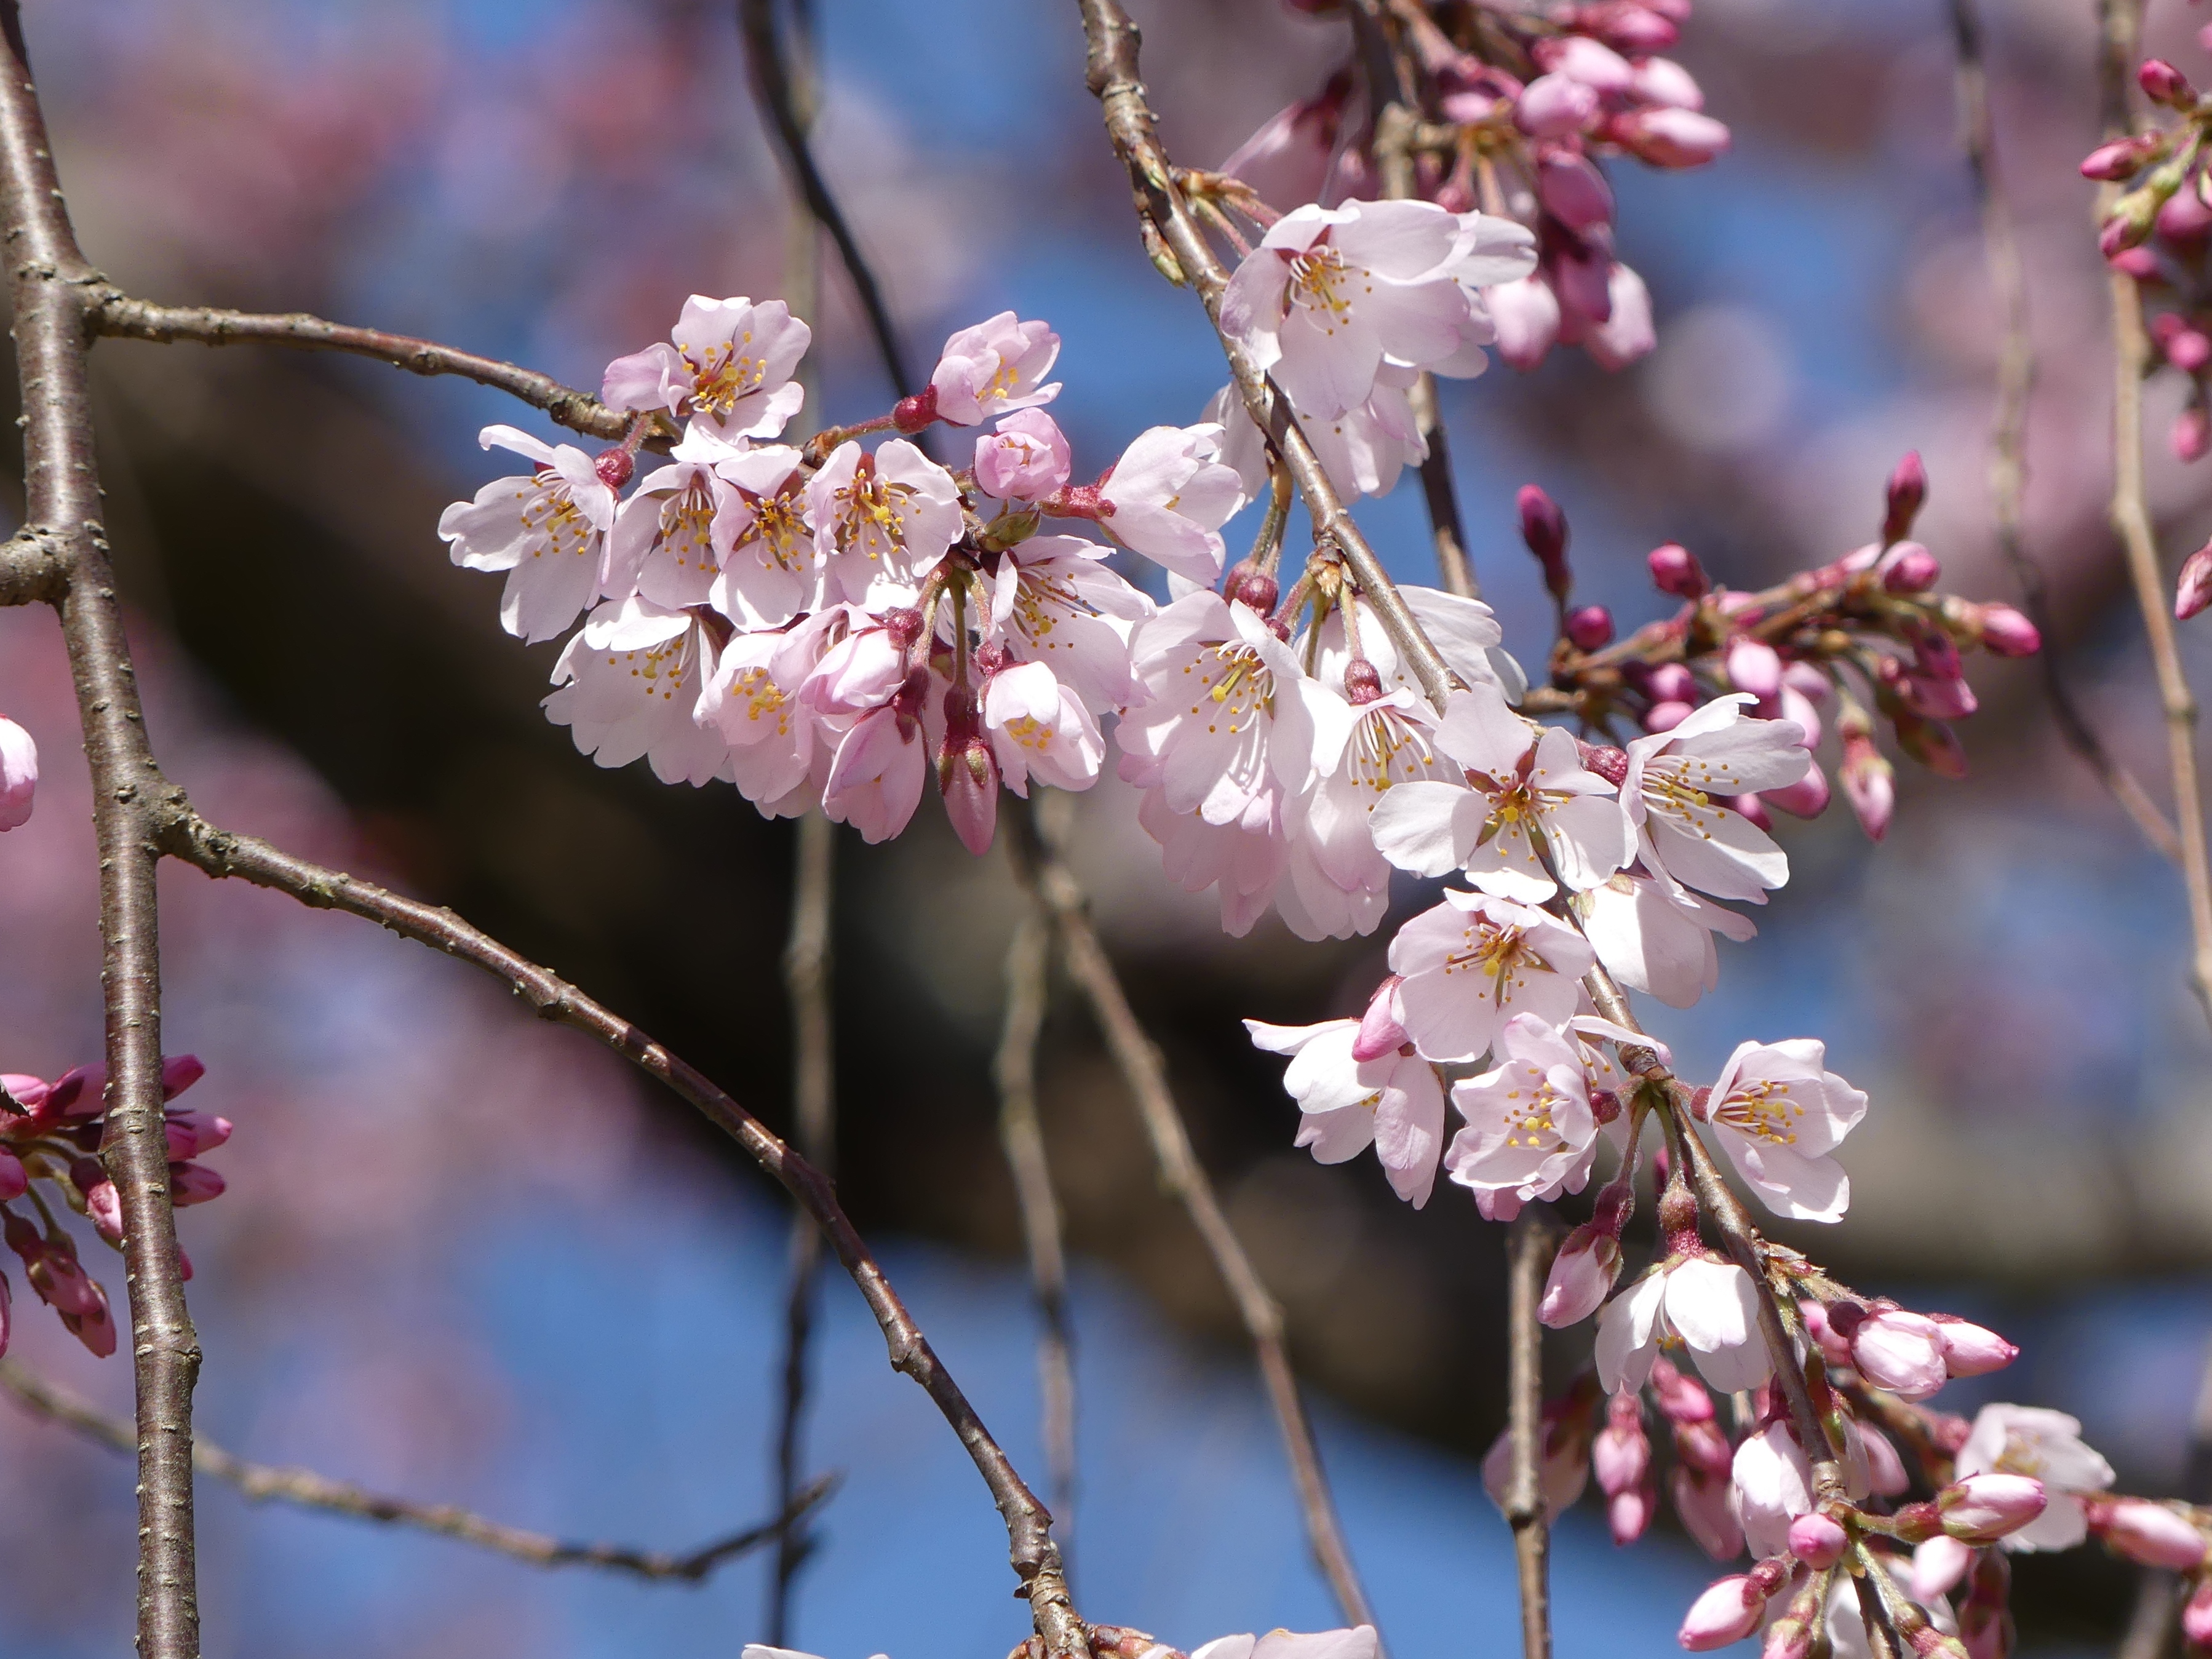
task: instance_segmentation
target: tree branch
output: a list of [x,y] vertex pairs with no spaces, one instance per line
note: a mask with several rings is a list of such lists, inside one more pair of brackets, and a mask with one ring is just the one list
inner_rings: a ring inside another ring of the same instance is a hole
[[69,655],[91,778],[99,865],[108,1115],[104,1158],[121,1204],[133,1355],[138,1480],[137,1650],[140,1659],[197,1659],[198,1638],[191,1455],[191,1398],[201,1356],[185,1297],[169,1189],[162,1088],[155,853],[148,789],[156,781],[105,539],[86,365],[88,289],[97,280],[76,243],[56,172],[15,0],[0,0],[0,198],[13,290],[13,331],[21,392],[27,526],[52,543],[39,560],[52,579],[67,572],[57,603]]
[[2011,214],[1997,167],[1984,46],[1978,0],[1948,0],[1956,53],[1955,81],[1960,142],[1982,217],[1985,258],[2002,331],[1990,441],[1989,482],[1995,538],[2021,591],[2024,607],[2041,637],[2041,666],[2047,697],[2063,738],[2094,771],[2153,847],[2179,862],[2181,849],[2172,826],[2132,774],[2111,754],[2072,696],[2059,663],[2057,636],[2043,571],[2024,546],[2021,516],[2026,474],[2026,436],[2034,375],[2034,361],[2022,265]]
[[86,327],[97,335],[164,343],[191,340],[210,347],[249,343],[345,353],[373,358],[422,376],[454,375],[503,391],[542,410],[555,422],[587,436],[613,440],[624,436],[635,415],[608,408],[594,398],[537,371],[412,337],[330,322],[305,313],[249,313],[214,307],[166,306],[133,298],[87,270],[84,303]]
[[1218,307],[1229,276],[1194,221],[1175,183],[1172,166],[1156,137],[1154,118],[1138,74],[1139,33],[1119,0],[1077,0],[1087,33],[1087,84],[1101,103],[1109,135],[1130,173],[1136,198],[1158,238],[1206,306],[1247,411],[1281,457],[1306,502],[1316,538],[1340,548],[1385,629],[1415,672],[1430,699],[1440,708],[1456,684],[1454,677],[1416,621],[1337,493],[1286,399],[1241,346],[1221,331]]
[[1541,1328],[1537,1316],[1556,1241],[1546,1210],[1530,1204],[1516,1218],[1509,1235],[1509,1380],[1511,1477],[1505,1510],[1515,1540],[1522,1609],[1523,1659],[1551,1659],[1548,1585],[1548,1528],[1541,1474],[1542,1404]]
[[[260,1464],[237,1456],[201,1437],[194,1443],[193,1460],[197,1472],[233,1484],[252,1503],[271,1500],[440,1534],[539,1566],[588,1565],[660,1581],[704,1582],[718,1567],[781,1535],[835,1491],[839,1478],[826,1476],[808,1486],[778,1519],[741,1531],[681,1555],[607,1543],[571,1542],[498,1522],[452,1505],[429,1504],[378,1493],[304,1468]],[[0,1384],[28,1410],[128,1455],[136,1449],[132,1425],[107,1416],[9,1359],[0,1359]]]
[[[799,819],[791,927],[784,961],[785,981],[791,1004],[793,1039],[793,1123],[801,1153],[826,1177],[835,1175],[834,1036],[830,994],[830,954],[836,842],[835,824],[817,811]],[[776,1443],[778,1509],[787,1511],[799,1488],[804,1453],[803,1425],[808,1384],[807,1363],[822,1249],[822,1231],[804,1210],[794,1216],[791,1242],[782,1402]],[[775,1559],[768,1620],[768,1645],[783,1647],[789,1631],[791,1592],[798,1572],[814,1546],[812,1536],[794,1527],[781,1535]]]
[[162,850],[216,877],[240,879],[289,894],[310,907],[348,911],[471,963],[505,982],[542,1018],[583,1031],[669,1087],[736,1141],[813,1217],[878,1320],[892,1366],[920,1384],[964,1445],[993,1497],[1008,1533],[1011,1560],[1049,1653],[1089,1658],[1084,1627],[1070,1601],[1048,1516],[939,1358],[841,1206],[828,1180],[708,1079],[630,1023],[454,915],[289,854],[258,838],[217,830],[191,809],[179,789],[163,793],[159,830]]
[[1282,1314],[1222,1212],[1210,1180],[1196,1158],[1166,1078],[1163,1060],[1138,1021],[1089,917],[1086,899],[1073,872],[1038,834],[1032,811],[1009,801],[1001,811],[1010,861],[1027,896],[1044,906],[1060,938],[1070,976],[1083,992],[1119,1066],[1152,1145],[1162,1188],[1183,1206],[1220,1272],[1254,1347],[1267,1395],[1286,1448],[1311,1547],[1348,1623],[1374,1625],[1374,1615],[1350,1556],[1285,1345]]
[[1040,1322],[1038,1367],[1042,1404],[1042,1437],[1062,1551],[1070,1550],[1077,1478],[1073,1322],[1068,1302],[1062,1223],[1041,1126],[1036,1097],[1036,1050],[1048,1010],[1051,927],[1033,895],[1025,895],[1024,908],[1010,945],[1006,967],[1006,1000],[994,1073],[1000,1097],[999,1126],[1001,1145],[1012,1175]]

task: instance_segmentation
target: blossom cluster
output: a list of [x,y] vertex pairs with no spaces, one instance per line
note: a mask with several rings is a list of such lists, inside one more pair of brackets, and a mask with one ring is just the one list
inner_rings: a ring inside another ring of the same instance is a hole
[[1556,343],[1581,346],[1605,368],[1618,369],[1648,352],[1655,343],[1650,296],[1642,277],[1613,253],[1614,199],[1599,161],[1625,155],[1664,169],[1697,167],[1729,149],[1728,128],[1705,112],[1702,90],[1689,71],[1668,56],[1691,9],[1687,0],[1614,0],[1565,9],[1392,7],[1390,25],[1415,84],[1405,89],[1420,118],[1397,133],[1388,131],[1378,100],[1352,63],[1333,74],[1319,94],[1273,116],[1224,163],[1221,170],[1276,201],[1351,201],[1382,195],[1390,145],[1405,147],[1414,194],[1459,212],[1478,205],[1510,217],[1532,232],[1538,262],[1490,296],[1499,352],[1517,368],[1534,368]]
[[[125,1236],[119,1195],[99,1157],[107,1133],[105,1065],[77,1066],[51,1081],[26,1074],[0,1073],[0,1230],[34,1291],[94,1355],[106,1358],[116,1350],[117,1329],[104,1287],[83,1267],[74,1240],[40,1189],[41,1183],[62,1206],[88,1218],[103,1241],[119,1250]],[[205,1111],[178,1107],[173,1103],[206,1073],[201,1060],[190,1054],[166,1059],[161,1073],[169,1164],[169,1201],[179,1209],[221,1196],[227,1185],[219,1172],[195,1160],[227,1142],[234,1127],[228,1121]],[[9,1291],[7,1278],[0,1274],[0,1352],[5,1352],[9,1332]],[[179,1249],[183,1277],[191,1277],[191,1263]],[[36,1221],[15,1206],[27,1199]]]

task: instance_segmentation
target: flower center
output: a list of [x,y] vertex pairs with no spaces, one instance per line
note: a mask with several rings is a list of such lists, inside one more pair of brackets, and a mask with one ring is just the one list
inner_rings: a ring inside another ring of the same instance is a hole
[[872,458],[862,458],[851,481],[832,494],[837,518],[833,538],[840,552],[859,550],[871,561],[878,561],[886,551],[903,549],[903,525],[914,510],[906,503],[916,492],[911,485],[884,480],[875,473]]
[[1224,721],[1231,735],[1242,735],[1263,714],[1272,719],[1274,689],[1273,673],[1251,647],[1235,641],[1215,645],[1201,653],[1194,666],[1200,672],[1200,698],[1190,708],[1194,716],[1201,712],[1204,699],[1209,696],[1218,708],[1209,718],[1208,733],[1218,732]]
[[1425,734],[1401,717],[1395,708],[1379,708],[1364,712],[1356,726],[1346,754],[1346,775],[1356,789],[1367,792],[1377,798],[1397,782],[1433,777],[1438,770],[1435,755]]
[[1349,292],[1356,276],[1335,248],[1323,244],[1315,246],[1291,260],[1288,296],[1291,302],[1316,314],[1326,331],[1334,332],[1334,325],[1347,321],[1353,307]]
[[691,348],[679,344],[678,349],[692,373],[694,384],[690,400],[695,410],[718,418],[726,416],[742,398],[760,388],[765,379],[766,362],[740,349],[752,340],[751,331],[747,331],[734,343],[709,347],[702,356],[696,356]]
[[524,502],[520,518],[524,527],[543,539],[531,550],[533,559],[547,553],[588,556],[592,551],[598,531],[575,504],[567,480],[550,468],[535,475],[536,491],[520,490],[516,494]]
[[1711,1116],[1749,1137],[1778,1145],[1793,1145],[1798,1138],[1797,1123],[1805,1115],[1806,1108],[1792,1098],[1788,1083],[1762,1080],[1736,1085],[1726,1099],[1711,1110]]

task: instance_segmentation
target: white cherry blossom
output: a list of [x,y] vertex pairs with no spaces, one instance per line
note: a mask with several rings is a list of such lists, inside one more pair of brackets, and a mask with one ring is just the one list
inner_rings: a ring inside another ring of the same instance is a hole
[[1042,662],[1096,714],[1143,700],[1147,692],[1131,666],[1131,635],[1156,611],[1152,600],[1103,563],[1109,550],[1073,536],[1042,535],[1022,541],[1004,553],[989,580],[990,600],[986,639],[1004,646],[1013,660]]
[[479,489],[472,501],[450,505],[441,516],[439,535],[452,544],[452,561],[468,569],[508,572],[499,612],[505,629],[530,644],[556,636],[601,595],[605,577],[606,539],[617,511],[614,491],[600,478],[592,459],[574,446],[551,447],[515,428],[495,424],[483,428],[479,441],[484,448],[501,446],[534,462],[534,472],[494,480]]
[[1210,584],[1220,577],[1226,553],[1219,529],[1247,499],[1238,472],[1219,460],[1223,428],[1203,423],[1186,428],[1157,425],[1138,434],[1097,487],[1103,515],[1099,526],[1115,541],[1190,580]]
[[1717,799],[1783,787],[1802,779],[1811,763],[1800,727],[1790,722],[1746,719],[1742,709],[1755,700],[1747,693],[1734,693],[1704,704],[1668,731],[1632,740],[1621,796],[1638,832],[1644,860],[1651,872],[1719,898],[1763,902],[1765,890],[1783,885],[1788,878],[1788,857],[1765,832]]
[[1085,790],[1096,781],[1103,756],[1103,739],[1096,721],[1082,702],[1046,663],[1034,662],[1003,669],[986,681],[981,698],[981,720],[1006,786],[1026,799],[1031,777],[1063,790]]
[[0,830],[14,830],[29,820],[33,813],[39,776],[39,757],[34,741],[25,727],[4,716],[0,716]]
[[825,782],[822,805],[824,814],[833,822],[851,823],[871,845],[896,836],[906,827],[919,804],[931,767],[920,710],[921,696],[902,694],[861,715],[840,738]]
[[1606,1305],[1600,1314],[1595,1355],[1600,1378],[1609,1394],[1642,1387],[1662,1345],[1686,1346],[1700,1373],[1710,1386],[1726,1394],[1756,1388],[1770,1376],[1770,1362],[1758,1332],[1756,1291],[1747,1276],[1735,1264],[1700,1255],[1683,1255],[1655,1266]]
[[716,608],[746,628],[779,627],[800,612],[816,609],[823,601],[822,559],[810,517],[809,479],[799,451],[785,446],[765,446],[723,458],[715,466],[723,503],[714,524],[713,547],[718,568],[708,597]]
[[2027,1552],[2068,1549],[2081,1544],[2087,1536],[2087,1522],[2079,1496],[2101,1492],[2112,1486],[2115,1473],[2107,1461],[2082,1441],[2079,1419],[2051,1409],[1996,1403],[1982,1408],[1955,1460],[1955,1479],[1993,1473],[2028,1476],[2043,1481],[2049,1502],[2039,1516],[2001,1540],[2008,1551]]
[[1478,1206],[1487,1218],[1510,1221],[1525,1204],[1582,1190],[1588,1179],[1598,1140],[1581,1050],[1559,1028],[1525,1012],[1506,1021],[1492,1045],[1495,1069],[1453,1085],[1450,1099],[1468,1124],[1454,1138],[1445,1157],[1451,1180],[1474,1192]]
[[1336,766],[1317,783],[1291,837],[1288,855],[1289,889],[1278,896],[1278,908],[1302,939],[1339,938],[1372,932],[1388,909],[1392,865],[1376,848],[1370,828],[1370,813],[1393,787],[1411,780],[1432,779],[1452,769],[1437,757],[1431,743],[1435,720],[1425,702],[1411,690],[1397,690],[1371,702],[1352,706],[1350,733]]
[[1616,981],[1627,988],[1653,995],[1674,1008],[1688,1008],[1718,982],[1718,956],[1712,937],[1717,933],[1739,943],[1755,936],[1755,924],[1735,912],[1701,899],[1668,878],[1618,872],[1593,888],[1574,896],[1571,903],[1601,963]]
[[872,455],[850,441],[835,448],[807,486],[806,502],[817,545],[838,595],[854,604],[908,602],[923,577],[939,562],[963,526],[959,489],[952,477],[903,438],[884,441]]
[[1839,1221],[1850,1204],[1849,1179],[1830,1154],[1865,1115],[1869,1097],[1825,1067],[1825,1044],[1817,1039],[1795,1039],[1778,1043],[1743,1042],[1730,1054],[1699,1114],[1711,1122],[1740,1175],[1775,1213],[1801,1220]]
[[1255,1047],[1292,1057],[1284,1076],[1284,1088],[1298,1103],[1303,1122],[1294,1145],[1310,1149],[1317,1163],[1346,1162],[1372,1146],[1395,1194],[1418,1208],[1425,1204],[1433,1188],[1444,1127],[1444,1090],[1433,1068],[1425,1060],[1395,1050],[1364,1061],[1353,1059],[1352,1050],[1361,1022],[1341,1018],[1302,1027],[1278,1026],[1249,1019],[1243,1023]]
[[669,343],[659,343],[610,363],[603,383],[602,401],[616,409],[663,409],[697,422],[714,436],[726,441],[775,437],[804,403],[804,387],[792,378],[812,337],[808,325],[792,316],[784,301],[755,301],[742,296],[718,301],[695,294],[685,303]]
[[629,499],[618,507],[609,538],[605,587],[614,594],[636,590],[659,605],[676,609],[706,602],[717,569],[713,532],[724,494],[712,466],[715,455],[686,441],[672,464],[646,476]]
[[1446,889],[1443,902],[1406,922],[1391,943],[1389,965],[1403,978],[1396,994],[1400,1018],[1417,1048],[1428,1059],[1441,1062],[1473,1061],[1489,1048],[1508,1020],[1523,1012],[1556,1026],[1574,1014],[1580,978],[1595,962],[1590,948],[1576,930],[1533,907],[1494,896]]
[[701,726],[696,717],[704,682],[714,659],[714,646],[696,616],[635,596],[601,606],[568,642],[553,672],[556,690],[543,702],[549,720],[569,726],[577,746],[604,767],[622,767],[644,755],[661,781],[700,784],[727,775],[727,748],[718,728]]
[[1279,1628],[1264,1635],[1237,1634],[1218,1638],[1194,1650],[1190,1659],[1377,1659],[1379,1643],[1374,1626],[1363,1625],[1352,1628],[1304,1634]]

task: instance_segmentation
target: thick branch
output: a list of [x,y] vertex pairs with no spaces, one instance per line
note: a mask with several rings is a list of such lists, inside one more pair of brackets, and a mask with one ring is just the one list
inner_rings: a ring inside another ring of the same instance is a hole
[[1000,1510],[1009,1536],[1010,1559],[1030,1604],[1037,1631],[1053,1654],[1088,1656],[1084,1630],[1068,1599],[1049,1517],[941,1363],[837,1201],[830,1182],[705,1076],[623,1018],[453,914],[288,854],[262,840],[215,829],[171,789],[162,799],[161,849],[216,877],[241,879],[289,894],[310,907],[348,911],[468,962],[507,983],[540,1017],[586,1033],[671,1088],[738,1143],[801,1205],[822,1229],[882,1328],[891,1364],[921,1386],[968,1450]]
[[1030,900],[1042,902],[1060,937],[1070,977],[1084,993],[1123,1077],[1151,1142],[1162,1188],[1183,1206],[1220,1272],[1254,1346],[1266,1389],[1285,1442],[1312,1548],[1347,1620],[1353,1625],[1375,1623],[1374,1616],[1349,1554],[1285,1344],[1282,1315],[1220,1208],[1210,1180],[1197,1159],[1166,1078],[1164,1061],[1137,1019],[1088,915],[1087,901],[1072,871],[1037,836],[1032,812],[1008,804],[1002,815],[1010,861]]
[[1548,1589],[1548,1527],[1541,1475],[1542,1405],[1541,1330],[1538,1311],[1556,1242],[1546,1211],[1532,1204],[1516,1218],[1509,1237],[1509,1379],[1511,1476],[1505,1511],[1515,1538],[1522,1620],[1523,1659],[1549,1659],[1552,1650]]
[[109,1127],[103,1157],[121,1203],[134,1369],[139,1512],[137,1650],[141,1659],[197,1659],[198,1640],[191,1455],[191,1399],[201,1355],[185,1298],[170,1195],[161,1072],[161,1012],[155,870],[149,793],[159,780],[148,743],[103,530],[86,362],[88,286],[96,280],[76,245],[59,186],[15,0],[0,0],[6,61],[0,64],[0,198],[13,290],[13,331],[21,392],[27,526],[65,550],[58,561],[42,551],[40,564],[68,573],[58,600],[91,776],[99,869]]
[[[431,1504],[375,1492],[301,1468],[264,1465],[240,1458],[201,1437],[192,1449],[196,1471],[235,1486],[250,1502],[270,1500],[436,1533],[540,1566],[585,1565],[633,1574],[651,1580],[702,1583],[721,1565],[782,1534],[825,1499],[836,1486],[837,1477],[825,1477],[810,1485],[779,1518],[730,1535],[682,1555],[605,1543],[568,1541],[495,1522],[452,1505]],[[25,1408],[126,1454],[135,1451],[136,1435],[131,1424],[107,1416],[9,1360],[0,1360],[0,1382]]]
[[327,321],[305,313],[261,314],[213,307],[165,306],[131,297],[93,276],[85,291],[86,326],[98,335],[158,343],[193,341],[210,347],[249,343],[340,352],[374,358],[416,374],[459,376],[508,393],[544,412],[553,422],[583,434],[605,439],[621,439],[635,417],[535,370],[411,337]]
[[1989,483],[1995,538],[2021,591],[2023,605],[2042,639],[2040,659],[2045,691],[2062,737],[2105,785],[2154,848],[2179,861],[2181,848],[2170,823],[2131,773],[2112,755],[2074,698],[2060,666],[2057,635],[2043,571],[2025,549],[2021,517],[2026,475],[2026,436],[2035,369],[2023,269],[2008,204],[1998,170],[1988,90],[1987,63],[1978,0],[1950,0],[1960,141],[1982,216],[1986,263],[2002,332],[1990,442]]
[[1102,103],[1108,133],[1129,170],[1139,202],[1158,235],[1206,307],[1248,412],[1281,456],[1307,505],[1316,538],[1340,549],[1391,638],[1417,673],[1429,698],[1440,708],[1456,683],[1453,675],[1419,625],[1336,491],[1288,403],[1243,348],[1220,331],[1219,302],[1229,276],[1200,230],[1174,181],[1173,169],[1154,132],[1155,121],[1138,74],[1139,32],[1119,0],[1078,0],[1087,38],[1087,85]]

